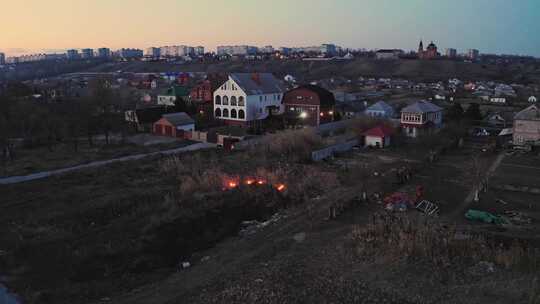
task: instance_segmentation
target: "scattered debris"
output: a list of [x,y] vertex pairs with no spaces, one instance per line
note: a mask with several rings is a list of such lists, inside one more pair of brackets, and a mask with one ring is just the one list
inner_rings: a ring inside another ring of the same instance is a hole
[[243,221],[241,224],[241,228],[239,232],[240,237],[241,236],[247,236],[256,233],[258,230],[275,223],[282,219],[282,218],[286,218],[286,216],[276,213],[268,220],[264,222],[260,222],[256,220],[247,221]]
[[259,279],[261,278],[257,279],[256,278],[255,283],[263,283],[263,279]]
[[508,205],[508,202],[505,201],[501,199],[497,199],[496,202],[499,203],[503,204],[504,205]]
[[409,208],[414,206],[414,203],[406,193],[399,192],[395,192],[384,199],[385,207],[385,209],[389,211],[393,211],[404,212],[408,210]]
[[438,215],[440,211],[440,208],[435,204],[431,202],[426,200],[422,200],[421,202],[417,204],[415,208],[419,211],[427,215],[433,216],[434,215]]
[[298,233],[293,236],[293,238],[296,242],[300,243],[304,241],[306,238],[306,233],[304,232],[300,232],[302,233]]
[[191,266],[190,262],[189,262],[183,261],[185,262],[181,262],[179,266],[180,270],[190,268],[188,267],[192,267]]
[[476,276],[482,276],[497,272],[496,271],[496,268],[494,263],[489,262],[485,261],[480,261],[479,263],[469,268],[469,273]]
[[512,224],[517,225],[530,225],[532,222],[532,218],[527,216],[524,214],[520,212],[516,211],[508,211],[504,212],[505,216]]
[[201,258],[201,262],[206,262],[210,260],[210,256],[203,256],[205,257]]

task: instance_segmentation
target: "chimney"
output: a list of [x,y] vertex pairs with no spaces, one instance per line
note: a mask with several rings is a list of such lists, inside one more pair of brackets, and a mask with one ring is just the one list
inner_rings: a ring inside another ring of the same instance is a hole
[[261,85],[260,76],[260,74],[258,73],[252,73],[251,77],[253,81],[257,83],[259,85]]

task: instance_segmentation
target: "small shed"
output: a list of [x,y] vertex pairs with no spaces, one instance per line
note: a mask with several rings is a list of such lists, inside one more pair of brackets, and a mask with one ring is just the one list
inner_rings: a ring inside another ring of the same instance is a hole
[[195,128],[195,122],[189,115],[184,112],[180,112],[178,113],[174,113],[162,115],[161,119],[154,123],[153,130],[155,135],[159,135],[173,137],[183,137],[185,132],[192,132]]
[[365,147],[371,147],[384,148],[389,146],[391,142],[391,138],[394,133],[394,129],[388,126],[384,125],[379,126],[375,127],[364,132],[363,134],[365,137]]

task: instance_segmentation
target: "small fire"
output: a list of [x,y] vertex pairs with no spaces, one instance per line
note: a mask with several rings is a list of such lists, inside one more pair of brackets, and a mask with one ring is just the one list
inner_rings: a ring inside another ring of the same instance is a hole
[[229,188],[235,188],[239,185],[235,182],[232,181],[228,183]]
[[287,187],[283,184],[279,184],[277,187],[277,190],[281,192],[285,190],[286,188]]
[[264,185],[265,183],[265,181],[261,180],[260,180],[256,183],[259,185]]
[[248,185],[252,185],[256,182],[253,180],[249,179],[244,182]]

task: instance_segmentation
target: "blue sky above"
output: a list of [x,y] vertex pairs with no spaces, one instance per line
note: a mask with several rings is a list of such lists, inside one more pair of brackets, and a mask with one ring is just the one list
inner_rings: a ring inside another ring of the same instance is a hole
[[349,48],[401,48],[407,50],[416,49],[420,37],[426,42],[433,40],[441,50],[452,46],[462,52],[469,48],[476,48],[485,53],[507,53],[540,56],[540,0],[293,0],[192,0],[93,0],[19,0],[3,4],[3,8],[7,13],[0,20],[0,27],[7,29],[0,37],[0,48],[12,53],[46,49],[58,49],[108,46],[112,48],[157,46],[176,44],[204,45],[211,50],[222,44],[242,44],[284,46],[304,46],[330,42]]

